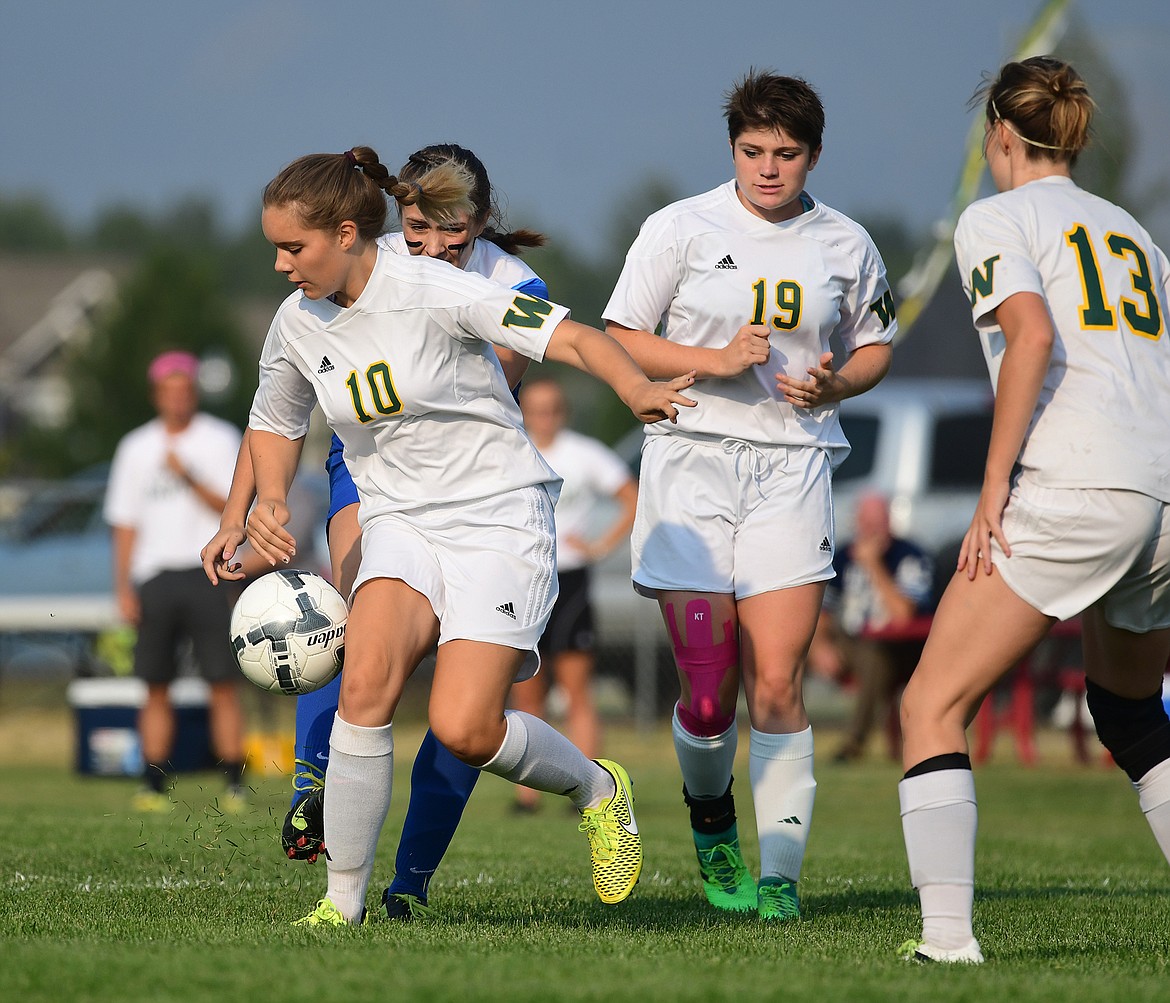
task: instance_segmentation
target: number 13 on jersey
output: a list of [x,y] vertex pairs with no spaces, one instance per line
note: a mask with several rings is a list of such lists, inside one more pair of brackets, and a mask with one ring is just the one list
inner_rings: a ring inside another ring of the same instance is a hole
[[[1159,338],[1163,329],[1161,312],[1153,285],[1148,260],[1142,248],[1128,236],[1110,232],[1103,240],[1111,256],[1134,266],[1128,270],[1132,290],[1143,298],[1144,304],[1126,297],[1120,297],[1121,312],[1126,324],[1134,334],[1151,339]],[[1088,232],[1083,225],[1079,224],[1065,234],[1065,240],[1076,252],[1084,297],[1080,314],[1082,327],[1087,330],[1113,330],[1116,326],[1115,312],[1106,301],[1100,266]]]

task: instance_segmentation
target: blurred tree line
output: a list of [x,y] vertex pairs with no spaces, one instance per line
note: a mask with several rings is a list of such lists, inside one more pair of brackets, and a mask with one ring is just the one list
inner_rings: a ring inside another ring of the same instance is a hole
[[[255,318],[271,314],[288,293],[287,281],[273,270],[273,251],[255,224],[235,234],[220,226],[213,205],[203,200],[188,200],[155,217],[124,204],[105,209],[85,229],[71,228],[44,199],[0,197],[0,254],[81,258],[121,263],[128,269],[114,305],[100,317],[88,341],[70,347],[62,364],[74,398],[68,420],[59,427],[21,426],[0,453],[0,475],[63,476],[109,460],[121,435],[154,416],[144,372],[151,358],[166,348],[183,348],[230,365],[234,380],[220,392],[203,396],[204,409],[243,426],[253,394],[259,348],[266,328],[258,329]],[[653,178],[629,192],[614,208],[605,246],[623,250],[596,261],[554,235],[546,246],[529,252],[526,259],[548,284],[552,298],[572,307],[574,318],[601,327],[602,313],[622,265],[623,255],[646,216],[684,194],[666,181]],[[637,424],[615,395],[595,381],[571,368],[548,364],[542,368],[563,379],[572,404],[574,426],[613,444]],[[914,241],[897,220],[870,223],[893,273],[910,262]]]

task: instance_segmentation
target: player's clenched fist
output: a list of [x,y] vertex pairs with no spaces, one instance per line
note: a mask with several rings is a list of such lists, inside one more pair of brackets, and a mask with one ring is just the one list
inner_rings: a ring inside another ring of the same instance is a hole
[[719,352],[723,370],[718,375],[728,378],[737,376],[753,365],[762,365],[768,361],[770,351],[769,340],[769,327],[761,324],[748,324],[740,328],[731,342]]

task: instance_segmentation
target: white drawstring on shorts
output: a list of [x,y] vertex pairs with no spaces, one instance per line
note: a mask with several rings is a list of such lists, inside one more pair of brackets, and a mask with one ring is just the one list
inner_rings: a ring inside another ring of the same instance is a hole
[[739,474],[741,458],[746,464],[748,473],[762,495],[761,483],[771,471],[771,463],[768,457],[755,443],[730,437],[726,437],[721,440],[722,451],[734,458],[735,462],[736,473]]

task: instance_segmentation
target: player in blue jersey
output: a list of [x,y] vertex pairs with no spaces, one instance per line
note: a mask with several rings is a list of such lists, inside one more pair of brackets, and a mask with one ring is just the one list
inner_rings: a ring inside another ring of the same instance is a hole
[[[439,164],[453,160],[467,170],[475,181],[471,196],[474,212],[449,221],[429,220],[416,205],[398,205],[403,231],[378,238],[380,246],[395,253],[436,258],[510,288],[546,299],[549,293],[543,280],[517,256],[523,248],[543,245],[544,236],[528,229],[506,231],[486,168],[474,153],[455,144],[436,144],[412,153],[397,175],[401,182],[413,183]],[[396,857],[395,876],[382,898],[389,917],[410,919],[427,911],[428,884],[448,847],[480,772],[456,759],[428,730],[413,763],[409,804]],[[324,848],[323,781],[329,758],[329,741],[341,685],[340,676],[324,688],[297,698],[294,798],[282,828],[282,847],[290,858],[315,861]],[[326,464],[330,487],[327,531],[333,580],[343,594],[349,594],[361,555],[357,489],[342,456],[342,443],[334,434]],[[499,346],[495,348],[510,386],[515,388],[529,363],[526,357]],[[212,555],[223,548],[218,535],[204,552]]]

